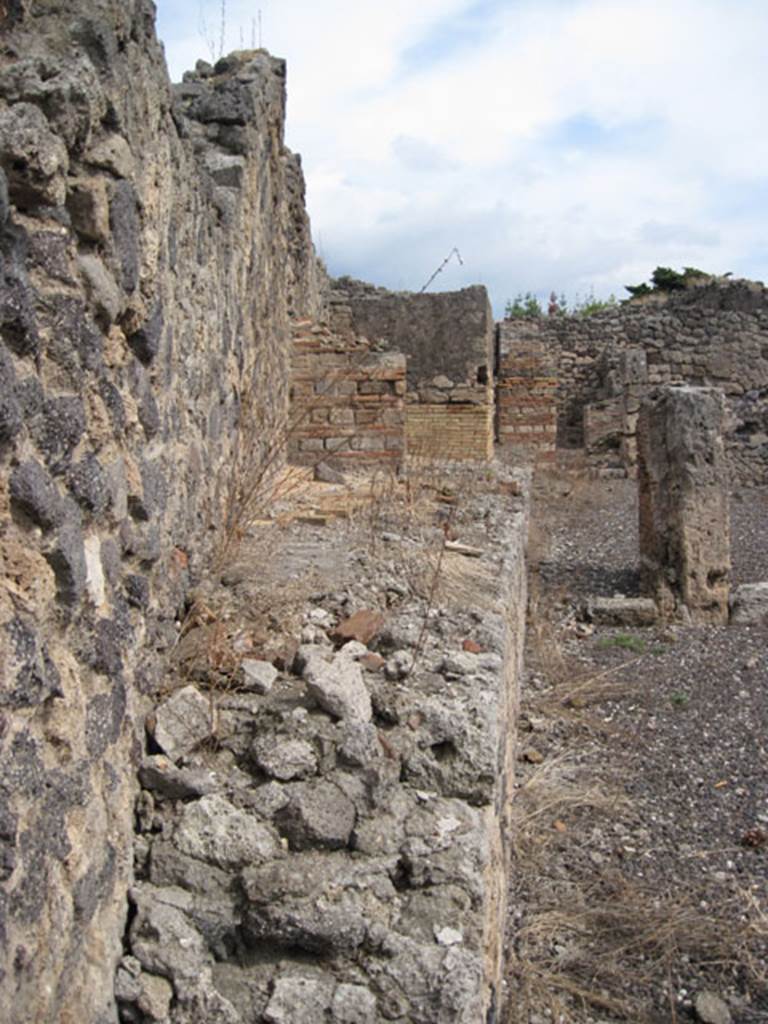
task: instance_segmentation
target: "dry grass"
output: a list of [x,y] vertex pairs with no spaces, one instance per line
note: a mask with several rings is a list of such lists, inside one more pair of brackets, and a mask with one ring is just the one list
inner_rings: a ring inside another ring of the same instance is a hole
[[[710,979],[714,989],[740,988],[768,999],[768,914],[762,893],[747,889],[718,889],[713,899],[710,872],[692,869],[687,882],[668,889],[648,883],[607,846],[599,858],[592,859],[592,834],[619,835],[638,813],[598,751],[596,723],[590,717],[589,707],[640,691],[640,656],[595,673],[569,658],[565,638],[569,633],[568,594],[543,586],[536,569],[549,555],[546,508],[534,513],[529,549],[528,667],[541,679],[541,688],[526,693],[524,711],[544,719],[559,738],[543,763],[531,769],[512,805],[512,877],[523,914],[511,928],[509,994],[503,1024],[529,1024],[532,1018],[560,1024],[625,1021],[634,1024],[673,1024],[691,1019],[679,1008],[678,993],[693,975]],[[545,486],[562,486],[556,478]],[[578,500],[589,500],[585,490]]]
[[[722,976],[738,976],[757,990],[765,991],[767,980],[758,951],[768,943],[768,922],[755,894],[741,891],[716,908],[702,909],[696,891],[663,892],[640,885],[617,872],[608,872],[569,888],[567,900],[539,907],[527,918],[517,937],[513,974],[515,993],[507,1024],[527,1023],[531,1012],[549,1004],[553,1011],[553,1019],[571,1022],[585,1019],[596,1010],[608,1011],[618,1020],[652,1024],[680,1019],[676,1006],[677,975],[691,962]],[[663,992],[669,1001],[663,1011],[659,1009]]]

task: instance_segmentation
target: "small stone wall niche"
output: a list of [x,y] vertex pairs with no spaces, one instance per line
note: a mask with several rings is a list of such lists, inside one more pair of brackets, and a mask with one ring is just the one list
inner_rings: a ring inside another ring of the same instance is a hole
[[729,476],[723,437],[726,400],[719,389],[681,386],[652,389],[640,405],[637,435],[638,448],[639,520],[641,582],[644,592],[656,601],[661,619],[686,621],[696,624],[727,624],[728,620],[730,565]]

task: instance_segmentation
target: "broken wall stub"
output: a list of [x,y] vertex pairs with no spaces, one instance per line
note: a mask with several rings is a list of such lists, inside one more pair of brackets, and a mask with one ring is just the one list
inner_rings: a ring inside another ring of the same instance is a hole
[[723,436],[725,409],[724,395],[718,389],[681,386],[652,389],[641,402],[637,429],[638,455],[639,516],[641,582],[645,593],[656,600],[662,618],[672,620],[683,618],[698,624],[727,623],[730,567],[729,479]]
[[[270,542],[269,564],[249,556],[243,581],[250,592],[256,577],[277,588],[296,570],[296,542],[302,538],[331,556],[321,586],[303,605],[305,632],[295,657],[256,686],[246,679],[217,693],[216,744],[194,748],[210,731],[209,696],[188,684],[158,708],[149,729],[173,757],[146,757],[141,772],[143,791],[137,816],[136,883],[130,893],[136,909],[118,977],[121,1009],[127,1022],[159,973],[174,984],[173,1024],[277,1024],[389,1024],[475,1024],[499,1020],[504,993],[512,802],[526,609],[525,539],[528,514],[528,473],[491,470],[479,485],[476,467],[465,464],[451,476],[461,496],[451,519],[475,557],[445,548],[441,576],[447,584],[430,610],[409,579],[410,571],[386,542],[375,556],[364,527],[359,533],[343,518],[326,523],[323,540],[291,530]],[[437,549],[408,509],[394,498],[386,503],[403,543],[421,562]]]
[[434,293],[393,292],[347,278],[334,280],[330,301],[335,325],[346,326],[371,339],[380,339],[407,357],[406,428],[407,448],[410,455],[438,458],[488,460],[493,453],[493,348],[494,324],[487,292],[483,286],[473,286],[456,292]]
[[528,330],[529,322],[505,321],[498,325],[498,346],[496,380],[496,430],[499,443],[527,451],[539,462],[553,461],[555,456],[557,421],[557,373],[551,353],[542,345],[535,330]]
[[328,459],[347,466],[386,467],[396,471],[402,462],[405,448],[405,357],[398,352],[377,351],[368,340],[348,331],[342,333],[308,320],[294,323],[293,352],[291,366],[291,404],[288,435],[288,457],[294,464],[309,465]]

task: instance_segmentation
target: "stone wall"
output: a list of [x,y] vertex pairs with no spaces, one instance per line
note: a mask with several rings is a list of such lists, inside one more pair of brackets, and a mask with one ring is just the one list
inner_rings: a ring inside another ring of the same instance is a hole
[[555,456],[557,425],[557,393],[558,381],[551,353],[538,340],[536,327],[526,332],[532,325],[528,320],[523,325],[508,320],[498,324],[496,384],[496,433],[500,445],[510,445],[533,456],[538,461],[552,461]]
[[[323,279],[311,251],[299,162],[284,149],[285,65],[261,51],[233,56],[171,88],[154,30],[154,5],[147,0],[74,0],[66,5],[23,2],[0,5],[4,49],[0,85],[0,501],[3,523],[0,542],[0,1018],[14,1024],[114,1021],[113,970],[119,957],[132,870],[131,835],[144,711],[162,683],[162,658],[175,642],[185,591],[198,576],[227,519],[232,467],[243,445],[268,453],[287,415],[289,315],[317,315]],[[242,409],[259,410],[244,422]]]
[[382,341],[407,356],[407,389],[406,426],[409,453],[435,458],[487,460],[492,454],[494,421],[492,379],[494,327],[487,292],[483,286],[474,286],[456,292],[424,293],[393,292],[347,278],[336,279],[329,301],[335,322],[368,337]]
[[760,283],[713,279],[676,293],[652,297],[642,302],[633,302],[589,316],[543,317],[527,323],[511,321],[510,338],[520,329],[526,339],[533,331],[556,359],[559,379],[558,400],[558,444],[566,447],[584,443],[584,406],[618,396],[621,392],[620,354],[627,349],[641,349],[646,353],[648,385],[686,383],[696,386],[717,386],[725,391],[730,422],[725,434],[732,466],[742,480],[765,481],[768,467],[768,292]]
[[349,332],[343,334],[309,320],[295,322],[291,371],[291,407],[288,443],[289,458],[293,463],[310,465],[325,459],[348,466],[386,467],[396,471],[402,462],[405,446],[405,357],[399,353],[375,350],[370,342]]

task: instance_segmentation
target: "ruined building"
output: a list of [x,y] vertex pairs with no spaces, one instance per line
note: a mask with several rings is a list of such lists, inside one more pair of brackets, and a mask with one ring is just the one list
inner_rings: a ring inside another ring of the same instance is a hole
[[[211,698],[193,685],[178,687],[168,672],[192,589],[203,581],[244,487],[239,469],[319,462],[401,471],[406,455],[473,463],[490,459],[496,443],[525,447],[551,460],[556,441],[624,452],[622,467],[633,465],[638,388],[656,380],[724,385],[733,419],[726,431],[734,464],[758,476],[765,454],[766,301],[763,289],[719,284],[664,307],[574,321],[494,325],[483,287],[442,295],[397,295],[351,280],[329,281],[312,248],[300,161],[283,146],[286,65],[260,50],[232,55],[170,86],[149,0],[8,0],[0,5],[0,560],[0,1018],[13,1024],[312,1020],[434,1022],[494,1020],[499,1006],[505,902],[505,834],[524,617],[525,475],[499,482],[494,499],[470,494],[485,549],[464,546],[478,568],[465,574],[453,622],[482,632],[483,650],[450,651],[437,622],[419,639],[393,617],[388,640],[393,679],[372,689],[360,649],[280,664],[285,692],[315,701],[293,719],[306,733],[227,748],[226,781],[184,758],[213,731]],[[246,695],[218,708],[223,723],[284,722],[268,694],[279,671],[256,658]],[[432,652],[421,677],[403,684],[402,640]]]

